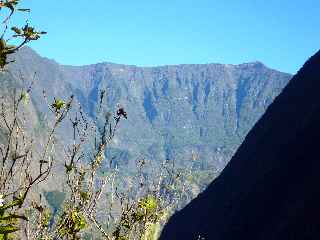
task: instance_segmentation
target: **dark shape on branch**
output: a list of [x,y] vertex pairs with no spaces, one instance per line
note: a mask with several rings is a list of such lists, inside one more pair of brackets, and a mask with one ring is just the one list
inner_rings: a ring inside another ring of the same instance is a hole
[[124,109],[123,107],[119,107],[117,111],[117,116],[119,117],[123,117],[127,119],[127,113]]

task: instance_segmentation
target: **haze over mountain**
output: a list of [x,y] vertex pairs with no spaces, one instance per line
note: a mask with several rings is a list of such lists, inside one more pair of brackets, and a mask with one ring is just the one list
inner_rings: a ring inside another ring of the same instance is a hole
[[39,111],[46,111],[46,107],[42,100],[42,90],[45,89],[48,95],[63,98],[73,93],[84,109],[88,116],[95,118],[95,109],[99,100],[99,90],[107,90],[107,105],[105,109],[114,110],[119,102],[128,111],[128,120],[122,122],[113,145],[114,152],[118,157],[115,163],[121,166],[131,165],[137,157],[142,156],[155,161],[173,159],[183,165],[190,160],[193,153],[197,156],[199,168],[221,170],[226,164],[247,133],[289,81],[291,75],[267,68],[261,62],[246,63],[238,65],[209,64],[199,65],[184,65],[153,67],[140,67],[109,63],[101,63],[78,67],[61,65],[54,61],[40,56],[30,48],[25,47],[16,55],[16,63],[12,64],[10,68],[15,78],[19,79],[20,74],[24,76],[25,82],[30,82],[36,71],[37,79],[33,92],[33,102]]

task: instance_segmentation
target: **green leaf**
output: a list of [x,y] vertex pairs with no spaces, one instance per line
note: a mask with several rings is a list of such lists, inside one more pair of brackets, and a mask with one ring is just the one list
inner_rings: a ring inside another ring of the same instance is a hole
[[53,109],[54,107],[56,111],[58,111],[62,109],[65,105],[65,102],[63,100],[57,99],[56,99],[52,105]]
[[5,205],[0,207],[0,211],[3,210],[5,210],[9,208],[17,206],[21,207],[24,201],[23,196],[20,196],[11,202]]
[[11,225],[8,225],[4,226],[0,226],[0,234],[6,234],[15,232],[19,230],[19,228]]
[[157,201],[155,197],[151,195],[150,195],[144,199],[140,201],[139,206],[144,209],[145,209],[149,212],[155,211],[157,208]]
[[15,32],[15,33],[19,35],[22,34],[21,28],[20,30],[18,27],[12,27],[11,30]]
[[24,8],[20,8],[16,10],[19,10],[17,11],[26,12],[30,12],[32,10]]
[[24,219],[22,220],[28,221],[28,218],[27,217],[22,215],[11,214],[7,216],[0,217],[0,220],[5,220],[20,219]]
[[89,194],[87,192],[81,191],[80,193],[80,197],[84,200],[86,201],[89,200]]
[[30,97],[28,93],[29,92],[23,91],[21,93],[21,98],[24,103],[24,104],[28,104],[29,103]]
[[1,39],[0,40],[0,51],[6,50],[5,49],[7,44],[5,40],[3,38]]

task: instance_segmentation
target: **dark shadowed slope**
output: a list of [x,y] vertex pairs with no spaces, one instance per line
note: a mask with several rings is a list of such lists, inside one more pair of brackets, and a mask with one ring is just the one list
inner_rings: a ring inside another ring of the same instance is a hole
[[228,165],[219,177],[200,195],[184,209],[172,217],[162,234],[161,238],[166,240],[181,239],[185,240],[189,239],[196,240],[200,234],[204,239],[222,240],[249,239],[259,240],[284,239],[320,239],[320,140],[320,52],[319,52],[309,60],[288,85],[250,132]]

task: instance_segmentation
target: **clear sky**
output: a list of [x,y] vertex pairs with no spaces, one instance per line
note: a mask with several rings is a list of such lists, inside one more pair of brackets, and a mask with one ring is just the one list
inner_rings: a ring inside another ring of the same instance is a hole
[[142,66],[149,66],[188,63],[226,63],[235,64],[254,61],[260,61],[273,68],[286,72],[295,73],[308,57],[315,53],[320,47],[320,0],[146,0],[22,0],[22,7],[29,7],[33,10],[30,15],[31,23],[48,32],[48,36],[30,46],[42,55],[54,59],[62,64],[81,65],[95,63],[104,61]]

